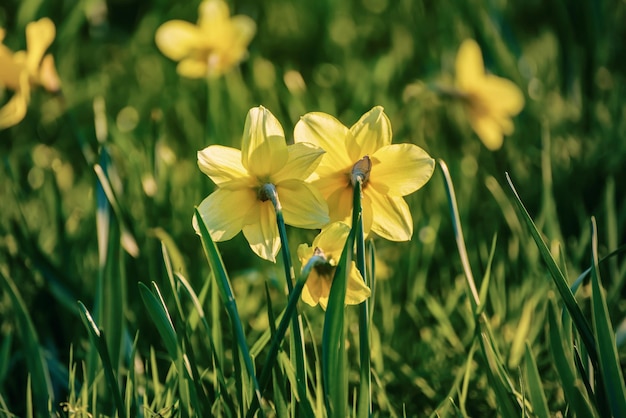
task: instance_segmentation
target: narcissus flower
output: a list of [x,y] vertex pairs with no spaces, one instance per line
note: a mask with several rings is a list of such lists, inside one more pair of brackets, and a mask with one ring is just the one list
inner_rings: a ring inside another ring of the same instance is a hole
[[16,125],[25,117],[30,98],[31,88],[37,86],[43,86],[48,92],[58,92],[60,88],[60,81],[56,71],[52,54],[44,55],[46,51],[55,38],[55,25],[50,19],[44,18],[26,25],[26,50],[13,52],[2,43],[4,36],[4,30],[0,29],[0,86],[11,90],[15,93],[0,110],[0,129]]
[[524,98],[520,89],[512,81],[490,74],[486,74],[480,48],[474,40],[466,40],[461,45],[457,54],[455,66],[456,76],[456,88],[463,99],[470,123],[473,129],[487,148],[491,150],[498,150],[503,144],[503,135],[508,135],[513,132],[514,126],[511,118],[519,113],[524,105]]
[[177,72],[182,76],[190,78],[219,77],[247,57],[247,48],[254,35],[256,28],[255,22],[247,16],[239,15],[231,17],[227,4],[221,0],[204,0],[199,7],[199,16],[197,25],[181,20],[172,20],[165,23],[158,28],[155,37],[156,44],[163,54],[174,61],[178,61]]
[[[318,265],[312,269],[302,291],[302,300],[312,306],[319,305],[326,310],[335,269],[340,259],[342,251],[350,231],[350,227],[343,222],[335,222],[324,228],[314,240],[311,247],[306,244],[300,244],[297,251],[299,259],[303,266],[314,255],[321,255],[327,259],[327,264]],[[370,296],[371,292],[364,282],[363,278],[352,260],[349,275],[345,303],[351,305],[359,304],[364,301]]]
[[351,222],[353,195],[353,182],[356,176],[361,176],[363,194],[362,203],[364,231],[365,236],[371,231],[384,238],[395,241],[409,241],[413,231],[413,224],[410,210],[403,197],[421,188],[430,178],[434,169],[434,161],[424,150],[413,144],[391,144],[392,134],[390,122],[381,107],[377,106],[362,116],[358,122],[349,129],[336,119],[327,114],[315,112],[304,115],[296,125],[294,134],[296,143],[309,142],[321,147],[327,151],[320,164],[310,179],[314,185],[318,187],[328,203],[331,222],[338,221]]
[[280,242],[273,200],[281,207],[286,224],[304,228],[320,228],[329,222],[328,207],[318,190],[304,180],[316,169],[324,153],[323,149],[308,143],[286,144],[283,130],[277,119],[264,107],[256,107],[249,111],[245,124],[242,141],[242,150],[218,145],[212,145],[198,152],[198,164],[200,169],[213,180],[218,189],[201,202],[198,209],[214,241],[229,240],[242,230],[253,251],[262,258],[273,261],[280,248]]

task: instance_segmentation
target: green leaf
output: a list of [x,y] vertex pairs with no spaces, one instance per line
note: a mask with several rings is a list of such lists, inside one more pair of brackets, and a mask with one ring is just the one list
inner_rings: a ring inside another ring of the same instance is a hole
[[513,192],[517,206],[534,240],[547,267],[561,297],[588,351],[591,360],[594,366],[598,367],[598,357],[592,332],[590,326],[577,303],[566,279],[555,261],[526,209],[523,204],[507,172],[506,176],[510,187]]
[[600,273],[598,265],[597,240],[597,231],[595,218],[592,218],[592,263],[593,267],[591,276],[592,290],[592,316],[599,357],[601,376],[604,384],[604,388],[611,412],[614,417],[626,417],[626,390],[622,373],[613,329],[601,282]]

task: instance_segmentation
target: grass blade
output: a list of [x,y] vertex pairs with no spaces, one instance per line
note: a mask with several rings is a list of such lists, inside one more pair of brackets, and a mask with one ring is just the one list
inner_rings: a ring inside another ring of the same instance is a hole
[[524,362],[524,371],[527,384],[529,388],[529,392],[530,402],[533,408],[533,413],[539,418],[550,418],[550,414],[546,398],[542,386],[541,378],[538,371],[536,361],[530,346],[527,341],[525,345]]
[[523,204],[507,172],[507,180],[515,198],[514,200],[534,240],[547,267],[561,297],[588,351],[591,360],[595,367],[598,367],[598,357],[593,334],[589,325],[576,301],[567,281],[550,252],[542,238],[533,221]]
[[615,417],[626,417],[626,390],[618,356],[614,332],[609,314],[605,296],[603,292],[598,264],[597,239],[597,229],[595,217],[591,219],[592,234],[592,272],[591,276],[592,290],[592,314],[594,330],[597,343],[601,375],[605,392],[611,413]]

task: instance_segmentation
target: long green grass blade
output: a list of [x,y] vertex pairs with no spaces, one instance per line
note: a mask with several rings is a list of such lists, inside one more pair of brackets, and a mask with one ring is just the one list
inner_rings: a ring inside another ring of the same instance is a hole
[[602,287],[598,262],[597,226],[594,217],[591,221],[592,235],[592,273],[591,277],[592,289],[592,316],[599,357],[601,377],[604,384],[604,389],[611,412],[614,417],[626,417],[626,391],[617,349],[614,332],[609,314],[605,296]]
[[566,279],[551,254],[533,221],[523,204],[507,172],[507,180],[515,198],[514,200],[534,240],[547,267],[561,297],[588,351],[591,361],[596,367],[599,366],[597,352],[591,328],[577,303]]
[[550,414],[542,383],[533,352],[527,341],[525,345],[524,362],[524,373],[526,382],[529,389],[529,396],[533,411],[537,418],[550,418]]
[[123,418],[126,417],[125,410],[120,390],[115,373],[116,368],[112,365],[105,335],[102,329],[100,329],[93,319],[91,314],[87,309],[82,302],[78,301],[78,305],[81,318],[90,336],[91,340],[95,346],[100,356],[105,377],[110,390],[113,396],[118,415]]
[[44,358],[37,333],[25,303],[15,283],[4,269],[0,269],[0,285],[9,296],[12,304],[19,331],[19,336],[23,346],[24,354],[30,378],[32,383],[34,412],[39,416],[44,416],[48,414],[48,402],[54,402],[54,393],[51,381],[49,368]]

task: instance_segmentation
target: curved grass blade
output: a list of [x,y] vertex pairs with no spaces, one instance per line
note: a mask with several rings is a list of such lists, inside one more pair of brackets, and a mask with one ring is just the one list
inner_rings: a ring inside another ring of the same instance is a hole
[[539,418],[550,418],[550,414],[545,395],[542,386],[541,378],[538,371],[536,362],[530,346],[526,340],[525,346],[524,361],[524,368],[525,376],[529,390],[530,402],[533,408],[533,413]]
[[592,233],[592,272],[591,276],[592,290],[592,314],[594,330],[598,349],[601,377],[604,384],[604,389],[611,412],[614,417],[626,417],[626,390],[622,373],[613,329],[601,283],[598,260],[597,228],[595,218],[592,217],[591,223]]
[[[249,376],[253,384],[254,394],[259,404],[262,405],[262,398],[254,367],[246,340],[229,279],[219,252],[200,214],[196,207],[195,215],[198,220],[198,225],[205,254],[214,276],[225,306],[231,321],[237,344],[242,355]],[[263,415],[263,410],[261,409],[261,415]]]
[[112,393],[117,411],[120,417],[125,418],[126,414],[121,394],[109,353],[104,332],[97,326],[90,313],[82,302],[78,301],[79,311],[82,320],[89,333],[90,337],[98,352],[101,359],[106,381]]
[[29,313],[18,289],[14,282],[4,271],[0,271],[0,285],[10,297],[17,322],[17,327],[20,331],[19,335],[23,345],[25,358],[29,374],[32,378],[33,389],[34,397],[33,402],[34,410],[38,416],[44,416],[48,415],[48,401],[54,401],[54,394],[51,381],[49,369],[43,355],[36,330]]
[[566,279],[555,261],[526,209],[523,204],[507,172],[506,176],[507,181],[514,195],[514,200],[534,240],[547,267],[561,297],[588,351],[591,360],[595,367],[599,367],[598,360],[598,356],[592,331],[590,326],[577,303]]

